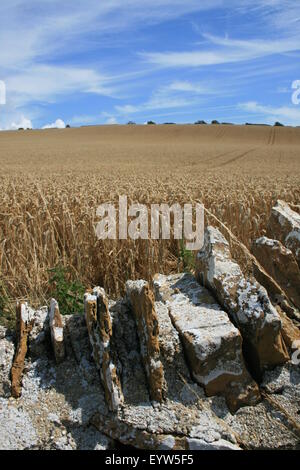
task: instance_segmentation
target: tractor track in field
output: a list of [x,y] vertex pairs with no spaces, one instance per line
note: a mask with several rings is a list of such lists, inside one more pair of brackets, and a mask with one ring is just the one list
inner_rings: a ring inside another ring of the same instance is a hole
[[238,161],[242,159],[254,151],[258,149],[258,147],[256,147],[242,153],[240,153],[234,157],[224,162],[214,166],[213,168],[217,168],[224,167],[230,164]]

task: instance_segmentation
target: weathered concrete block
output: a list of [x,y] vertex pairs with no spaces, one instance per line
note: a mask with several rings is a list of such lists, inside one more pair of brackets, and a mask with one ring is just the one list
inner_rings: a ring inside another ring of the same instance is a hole
[[204,387],[208,396],[221,395],[225,396],[229,408],[234,412],[242,405],[256,404],[260,397],[258,387],[249,374],[245,365],[242,352],[242,338],[240,332],[231,322],[227,313],[223,311],[206,288],[200,286],[192,275],[187,274],[168,276],[158,275],[153,279],[157,294],[165,301],[172,321],[179,334],[183,344],[191,373],[194,379]]
[[22,386],[22,378],[24,367],[24,361],[27,353],[28,345],[28,336],[33,327],[34,319],[34,311],[29,307],[27,303],[18,303],[16,311],[16,326],[17,342],[16,351],[11,370],[11,393],[14,398],[18,398],[21,396]]
[[11,395],[11,371],[13,360],[15,354],[15,350],[11,335],[8,332],[5,327],[0,326],[0,398],[9,398]]
[[207,227],[205,235],[205,243],[203,249],[198,253],[196,269],[199,282],[210,289],[223,307],[229,314],[232,320],[241,332],[244,342],[244,353],[251,371],[259,381],[264,370],[286,362],[289,356],[281,336],[281,322],[279,314],[271,303],[266,291],[260,284],[254,280],[245,278],[238,264],[232,259],[228,243],[219,231],[212,227]]
[[267,272],[278,284],[283,290],[291,302],[298,308],[300,308],[300,269],[292,251],[284,246],[280,241],[267,238],[268,237],[262,237],[256,240],[255,240],[252,246],[252,252],[259,262]]
[[64,333],[62,320],[59,309],[59,305],[55,299],[52,299],[50,305],[49,320],[51,339],[54,354],[56,363],[60,363],[64,360],[65,356]]
[[[130,445],[140,449],[161,451],[166,450],[170,451],[187,450],[241,450],[238,444],[222,438],[216,431],[215,433],[215,439],[207,440],[203,437],[201,438],[197,437],[197,432],[194,437],[188,437],[183,435],[161,434],[152,433],[147,430],[137,428],[133,426],[124,425],[122,422],[110,422],[108,427],[104,420],[98,412],[93,418],[92,424],[99,429],[102,429],[106,427],[106,433],[113,438],[118,439],[121,433],[122,441],[125,445]],[[211,422],[209,420],[207,423],[208,434],[210,431]]]
[[100,288],[95,288],[91,294],[87,293],[85,296],[85,314],[88,332],[93,351],[94,359],[99,370],[105,393],[105,398],[110,410],[116,412],[123,403],[124,399],[122,391],[121,382],[117,368],[117,359],[111,343],[113,331],[112,319],[109,310],[107,297],[104,290]]
[[137,328],[141,349],[142,360],[145,368],[152,400],[162,402],[165,383],[163,367],[160,358],[159,333],[158,322],[155,307],[155,301],[154,296],[147,282],[141,280],[139,281],[127,281],[126,286],[127,296],[131,305],[136,321]]
[[272,239],[276,239],[282,242],[284,246],[292,251],[299,266],[300,266],[300,214],[292,210],[290,206],[286,202],[279,200],[276,205],[272,209],[267,229],[267,236]]
[[289,349],[291,352],[294,342],[299,341],[300,343],[300,332],[299,328],[295,325],[291,319],[289,319],[279,306],[275,306],[280,316],[282,324],[282,334],[284,341],[286,345]]
[[50,332],[49,315],[49,310],[48,306],[45,306],[35,311],[34,318],[34,324],[29,336],[29,342],[28,340],[29,350],[29,355],[31,359],[37,359],[41,357],[45,352],[48,348],[49,344],[49,340],[51,336]]

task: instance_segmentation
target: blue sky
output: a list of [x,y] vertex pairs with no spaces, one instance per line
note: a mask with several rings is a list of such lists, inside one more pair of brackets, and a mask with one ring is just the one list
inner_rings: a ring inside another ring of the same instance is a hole
[[130,120],[141,123],[151,119],[157,122],[193,122],[199,119],[241,122],[273,123],[278,120],[288,125],[300,125],[300,106],[292,103],[292,83],[300,78],[300,6],[298,1],[281,0],[65,0],[10,0],[0,3],[0,79],[6,83],[6,105],[0,105],[0,130],[24,127],[64,126],[66,122],[73,126],[116,123],[123,124]]

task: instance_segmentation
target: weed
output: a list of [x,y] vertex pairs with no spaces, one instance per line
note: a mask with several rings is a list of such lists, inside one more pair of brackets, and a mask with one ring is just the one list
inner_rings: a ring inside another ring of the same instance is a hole
[[51,290],[51,296],[56,299],[59,305],[60,311],[62,315],[66,315],[76,313],[80,313],[83,309],[83,297],[85,290],[84,286],[76,279],[72,279],[71,270],[61,265],[57,265],[57,266],[49,270],[51,274],[49,281],[52,287]]
[[191,251],[186,249],[185,245],[183,240],[180,240],[180,246],[179,261],[183,267],[184,272],[190,272],[194,271],[195,267],[195,257],[194,252]]

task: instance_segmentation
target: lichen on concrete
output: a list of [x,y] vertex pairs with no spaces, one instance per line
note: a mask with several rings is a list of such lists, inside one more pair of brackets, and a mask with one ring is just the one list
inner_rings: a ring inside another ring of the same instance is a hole
[[141,353],[149,384],[151,398],[155,401],[161,402],[163,398],[165,384],[163,367],[160,359],[159,332],[157,317],[155,310],[153,294],[149,287],[148,283],[144,281],[128,281],[126,284],[126,292],[136,320],[138,336],[140,341]]
[[204,387],[208,396],[222,394],[226,397],[228,405],[234,411],[240,406],[247,404],[255,404],[260,398],[258,387],[249,374],[245,365],[242,352],[242,339],[238,330],[231,322],[226,312],[222,310],[208,291],[197,283],[194,277],[189,274],[167,276],[156,276],[154,282],[157,296],[164,299],[171,319],[181,338],[192,375],[195,380]]
[[196,270],[199,281],[211,290],[221,305],[229,314],[231,319],[241,332],[243,339],[246,358],[255,377],[260,379],[264,370],[286,362],[289,358],[281,333],[281,323],[280,316],[271,302],[265,289],[255,280],[244,276],[238,264],[232,259],[228,243],[221,233],[213,227],[207,227],[205,234],[205,243],[203,249],[198,253]]
[[99,288],[95,288],[92,294],[87,293],[85,296],[85,313],[86,321],[95,361],[99,369],[102,382],[105,392],[106,400],[111,411],[117,411],[122,404],[124,399],[122,390],[121,381],[119,374],[116,355],[112,343],[112,338],[113,330],[112,319],[109,311],[108,300],[103,289]]

